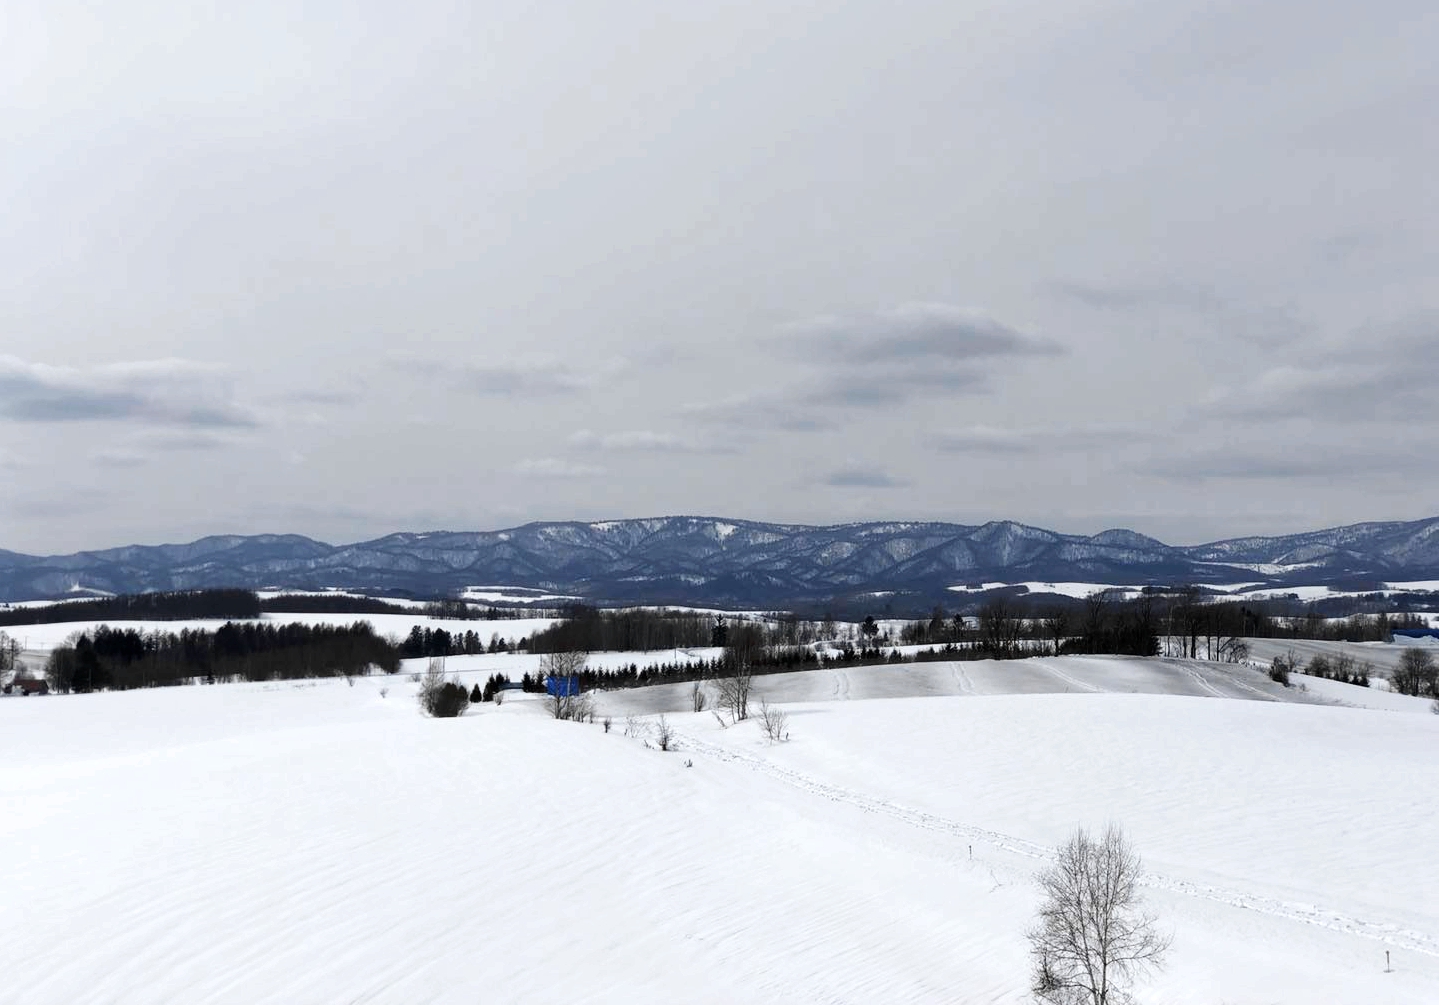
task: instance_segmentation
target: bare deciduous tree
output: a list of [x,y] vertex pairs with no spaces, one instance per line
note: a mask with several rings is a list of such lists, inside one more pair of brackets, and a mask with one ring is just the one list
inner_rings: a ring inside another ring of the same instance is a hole
[[692,709],[693,712],[701,712],[705,710],[707,706],[707,694],[701,681],[696,680],[692,684],[690,694]]
[[[555,719],[581,721],[592,715],[592,705],[588,696],[580,694],[577,689],[571,694],[563,685],[546,697],[547,708]],[[583,652],[559,652],[544,655],[540,662],[539,670],[542,678],[551,678],[560,681],[576,678],[585,670],[587,663],[587,654]]]
[[1419,696],[1432,695],[1439,699],[1439,670],[1431,653],[1420,648],[1405,648],[1392,674],[1391,683],[1394,690],[1404,694]]
[[740,721],[748,718],[748,705],[753,679],[752,666],[755,659],[764,649],[763,631],[757,626],[748,624],[734,627],[730,634],[730,642],[726,649],[723,668],[715,682],[719,704],[729,712],[733,721]]
[[1141,912],[1138,885],[1142,871],[1140,860],[1118,827],[1111,824],[1097,842],[1081,827],[1060,850],[1057,862],[1040,874],[1039,881],[1045,897],[1036,927],[1028,933],[1033,964],[1032,991],[1039,1000],[1054,1005],[1119,1005],[1130,1000],[1129,987],[1135,979],[1160,966],[1171,939],[1156,930],[1154,917]]
[[1060,606],[1049,611],[1043,618],[1043,628],[1053,641],[1054,654],[1058,655],[1064,639],[1068,635],[1070,620],[1069,612]]

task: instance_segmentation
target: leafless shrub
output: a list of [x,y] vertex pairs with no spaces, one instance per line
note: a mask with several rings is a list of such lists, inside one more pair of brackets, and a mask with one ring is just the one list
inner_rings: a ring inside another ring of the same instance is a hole
[[1056,1005],[1118,1005],[1129,1000],[1128,989],[1135,979],[1160,966],[1171,940],[1156,930],[1154,917],[1141,912],[1138,885],[1142,873],[1141,862],[1118,827],[1111,825],[1097,842],[1081,827],[1060,850],[1056,863],[1039,874],[1039,882],[1045,897],[1036,927],[1028,933],[1033,967],[1031,989],[1039,1001]]
[[762,700],[760,704],[758,723],[762,731],[770,742],[778,742],[787,741],[789,737],[787,727],[788,718],[786,713]]
[[705,690],[701,681],[697,680],[692,683],[690,694],[692,711],[697,713],[705,710],[707,706],[707,695]]
[[389,687],[383,687],[379,689],[379,693],[382,698],[387,698],[389,691]]
[[603,730],[607,734],[611,731],[612,723],[612,717],[606,716],[602,721]]
[[626,716],[625,724],[624,735],[632,738],[640,735],[643,731],[637,716],[631,714]]
[[668,751],[674,743],[674,731],[662,713],[654,725],[654,736],[660,751]]

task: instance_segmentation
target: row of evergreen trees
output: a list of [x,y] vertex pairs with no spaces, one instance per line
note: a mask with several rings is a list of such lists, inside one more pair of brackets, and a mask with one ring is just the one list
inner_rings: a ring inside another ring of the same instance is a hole
[[198,678],[210,683],[238,680],[252,681],[366,674],[373,666],[392,674],[400,668],[398,648],[376,634],[367,622],[345,626],[230,622],[214,631],[187,629],[177,633],[147,632],[104,626],[78,635],[51,652],[45,673],[52,689],[64,693],[191,683]]
[[513,642],[493,632],[487,644],[476,631],[452,632],[445,629],[414,625],[407,637],[400,643],[400,651],[403,658],[415,658],[504,653],[510,653],[528,650],[529,640],[525,638]]

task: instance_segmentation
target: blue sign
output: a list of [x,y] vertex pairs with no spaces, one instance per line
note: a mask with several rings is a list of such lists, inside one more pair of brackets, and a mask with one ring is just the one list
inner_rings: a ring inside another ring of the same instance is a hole
[[561,677],[548,676],[545,682],[546,690],[549,695],[557,697],[572,697],[580,694],[579,678],[575,676]]

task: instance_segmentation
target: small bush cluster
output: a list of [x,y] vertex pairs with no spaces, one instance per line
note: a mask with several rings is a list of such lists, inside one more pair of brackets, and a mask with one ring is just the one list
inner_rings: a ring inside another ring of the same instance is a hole
[[1271,663],[1268,673],[1271,680],[1285,687],[1291,687],[1290,674],[1296,670],[1297,658],[1292,648],[1286,654],[1274,657]]
[[770,742],[780,742],[787,741],[789,737],[787,726],[788,718],[785,712],[762,701],[758,721],[761,730]]
[[1332,659],[1320,654],[1313,657],[1305,669],[1305,673],[1312,676],[1367,688],[1370,683],[1371,663],[1361,662],[1346,654],[1340,654]]
[[420,683],[418,698],[422,711],[431,717],[438,718],[458,717],[464,714],[470,703],[470,692],[462,685],[450,679],[445,672],[443,659],[436,658],[431,660],[427,671]]

